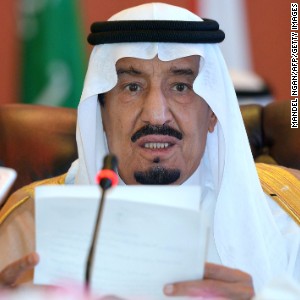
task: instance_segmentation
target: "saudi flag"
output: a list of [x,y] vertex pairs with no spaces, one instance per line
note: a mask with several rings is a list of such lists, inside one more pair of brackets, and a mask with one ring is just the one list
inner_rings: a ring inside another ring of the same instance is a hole
[[56,106],[77,107],[81,93],[86,66],[86,56],[85,47],[86,43],[83,32],[84,32],[79,13],[79,4],[77,0],[20,0],[21,23],[20,24],[22,43],[22,53],[21,92],[22,102]]

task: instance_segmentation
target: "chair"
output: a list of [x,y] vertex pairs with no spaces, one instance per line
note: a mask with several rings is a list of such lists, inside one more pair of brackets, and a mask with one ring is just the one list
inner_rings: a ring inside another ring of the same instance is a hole
[[[75,133],[76,129],[76,109],[22,104],[8,104],[0,106],[0,161],[3,166],[14,168],[19,174],[11,192],[31,182],[59,175],[65,173],[71,164],[77,157],[77,153]],[[272,103],[264,107],[259,105],[250,105],[240,106],[254,159],[259,162],[278,164],[288,167],[300,169],[300,130],[290,128],[290,101]]]
[[18,174],[17,179],[11,190],[11,192],[33,181],[52,177],[66,172],[70,166],[71,162],[77,158],[77,152],[75,135],[76,125],[76,109],[53,107],[23,104],[8,104],[0,106],[0,164],[6,167],[10,167],[16,170]]
[[240,107],[245,125],[252,152],[254,158],[256,162],[261,162],[280,165],[291,168],[300,169],[300,130],[297,128],[291,128],[291,105],[290,101],[284,101],[282,102],[273,102],[265,106],[255,105],[251,104]]

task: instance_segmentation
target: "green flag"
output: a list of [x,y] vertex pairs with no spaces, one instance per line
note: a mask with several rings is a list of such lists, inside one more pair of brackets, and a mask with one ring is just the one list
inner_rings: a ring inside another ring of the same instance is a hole
[[76,107],[79,101],[82,89],[86,65],[86,57],[84,32],[79,12],[79,4],[77,0],[21,0],[21,13],[22,59],[21,92],[22,102],[57,106]]

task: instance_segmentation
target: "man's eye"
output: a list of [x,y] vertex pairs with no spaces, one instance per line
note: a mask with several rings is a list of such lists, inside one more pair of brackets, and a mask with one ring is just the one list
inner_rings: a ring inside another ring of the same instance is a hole
[[183,92],[187,90],[189,87],[188,88],[187,84],[183,83],[177,83],[174,87],[175,90],[179,92]]
[[134,83],[131,83],[127,85],[126,88],[128,90],[131,92],[135,92],[140,90],[140,86],[138,84]]

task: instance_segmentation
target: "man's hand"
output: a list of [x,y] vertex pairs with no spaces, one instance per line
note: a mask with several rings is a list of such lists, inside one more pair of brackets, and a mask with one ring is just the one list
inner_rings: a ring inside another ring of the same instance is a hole
[[204,278],[200,280],[181,282],[166,285],[164,289],[164,293],[169,296],[182,296],[199,297],[207,299],[240,299],[238,300],[247,299],[251,299],[254,295],[254,290],[251,276],[250,275],[239,270],[226,267],[206,262],[204,274]]
[[27,271],[34,268],[38,263],[39,261],[39,257],[37,253],[31,253],[22,258],[10,264],[6,267],[0,273],[0,287],[12,287],[16,285],[18,279]]

